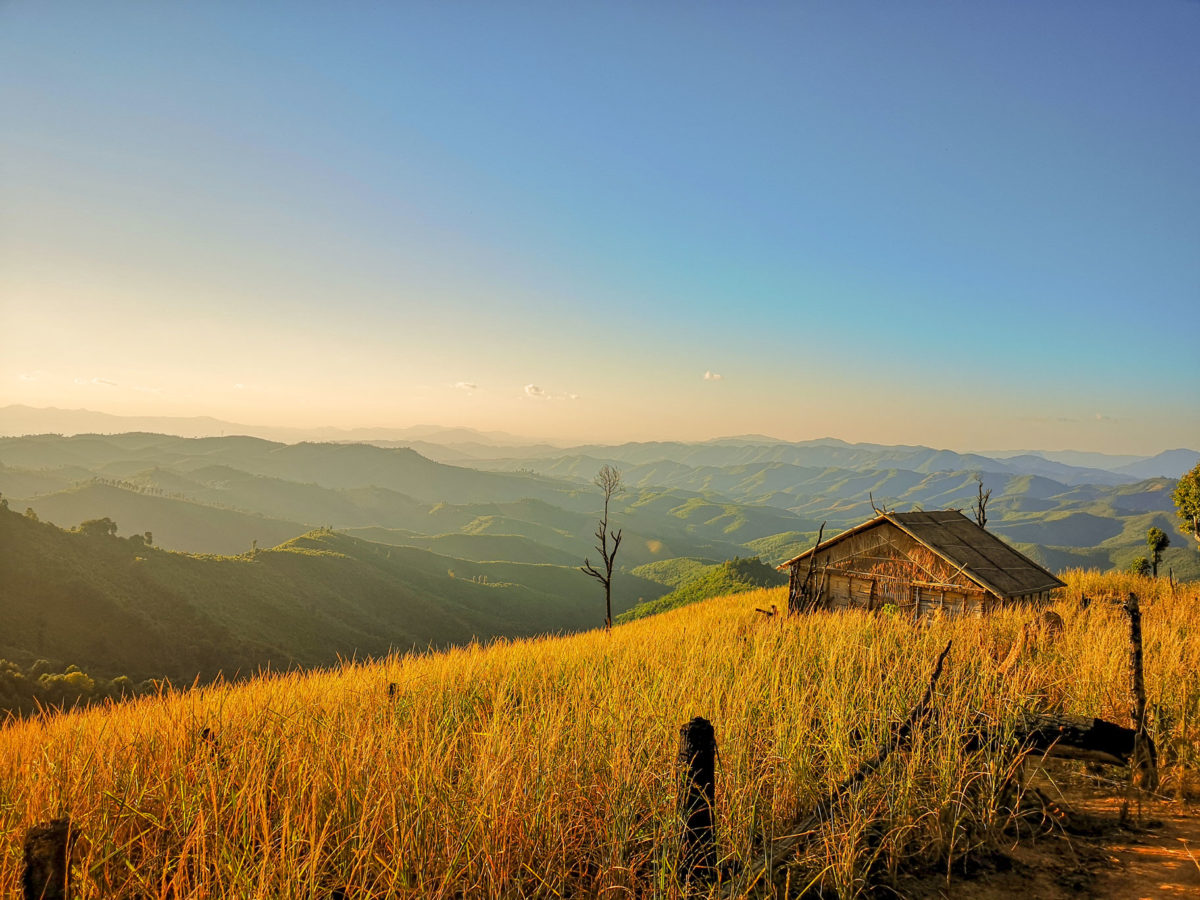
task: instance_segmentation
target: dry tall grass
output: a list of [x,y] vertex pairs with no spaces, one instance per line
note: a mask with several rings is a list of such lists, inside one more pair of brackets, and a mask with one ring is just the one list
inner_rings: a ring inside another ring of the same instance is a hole
[[[1007,675],[999,669],[1030,612],[1008,610],[983,620],[941,620],[922,627],[890,616],[830,615],[767,622],[752,609],[784,601],[775,590],[715,600],[603,633],[499,644],[144,699],[126,705],[11,723],[0,730],[0,897],[19,894],[22,835],[33,824],[68,814],[80,835],[78,898],[324,898],[341,889],[346,897],[482,897],[675,896],[671,859],[678,842],[673,764],[679,726],[695,714],[712,719],[719,739],[718,825],[722,856],[744,860],[867,756],[922,693],[932,661],[948,639],[955,643],[936,697],[937,720],[844,804],[793,868],[793,883],[815,878],[849,898],[915,860],[945,868],[970,850],[1004,840],[1007,758],[961,750],[961,731],[980,713],[1004,722],[1022,707],[1087,713],[1127,723],[1126,619],[1105,600],[1135,589],[1143,600],[1152,731],[1164,760],[1164,790],[1179,791],[1200,767],[1199,585],[1183,585],[1173,596],[1164,580],[1072,573],[1058,609],[1067,627],[1057,642],[1033,642]],[[1075,601],[1081,589],[1098,600],[1084,613]],[[199,737],[206,726],[219,736],[215,747]]]

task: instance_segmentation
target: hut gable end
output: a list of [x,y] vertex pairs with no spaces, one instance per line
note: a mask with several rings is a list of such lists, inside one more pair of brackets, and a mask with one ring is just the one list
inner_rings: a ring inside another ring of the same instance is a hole
[[962,610],[987,608],[994,603],[1017,599],[1043,599],[1063,584],[1058,578],[956,510],[883,514],[824,542],[810,550],[778,567],[791,569],[793,591],[805,580],[811,564],[813,575],[812,589],[820,605],[838,607],[855,606],[877,609],[883,602],[926,610],[932,605]]
[[923,546],[911,536],[891,523],[884,521],[872,528],[855,534],[820,551],[817,556],[816,567],[824,571],[869,577],[892,578],[918,583],[954,585],[971,588],[976,587],[961,571]]

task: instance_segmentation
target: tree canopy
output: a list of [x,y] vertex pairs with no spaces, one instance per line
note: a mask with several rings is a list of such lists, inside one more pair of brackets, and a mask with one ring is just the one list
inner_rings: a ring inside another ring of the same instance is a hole
[[1195,467],[1181,477],[1172,495],[1179,517],[1189,526],[1193,537],[1200,543],[1200,462]]
[[115,536],[118,529],[116,522],[106,516],[102,518],[93,519],[82,521],[78,527],[78,531],[86,535],[93,536]]
[[1156,527],[1151,527],[1147,533],[1147,545],[1149,549],[1152,574],[1157,577],[1159,565],[1162,559],[1163,552],[1170,544],[1169,536],[1161,529]]

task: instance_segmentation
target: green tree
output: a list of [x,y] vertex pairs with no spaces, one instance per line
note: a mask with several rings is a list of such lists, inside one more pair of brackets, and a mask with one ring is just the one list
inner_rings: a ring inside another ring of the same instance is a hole
[[82,521],[78,527],[78,531],[83,534],[90,536],[115,536],[118,528],[117,524],[111,518],[106,517]]
[[1200,462],[1195,467],[1181,477],[1172,495],[1180,519],[1190,526],[1192,536],[1200,543]]
[[1170,545],[1170,539],[1164,531],[1156,527],[1151,527],[1147,533],[1147,543],[1150,553],[1150,562],[1153,576],[1158,577],[1158,567],[1162,559],[1163,551]]
[[1128,573],[1142,576],[1150,574],[1151,570],[1151,563],[1145,556],[1135,558],[1127,568]]

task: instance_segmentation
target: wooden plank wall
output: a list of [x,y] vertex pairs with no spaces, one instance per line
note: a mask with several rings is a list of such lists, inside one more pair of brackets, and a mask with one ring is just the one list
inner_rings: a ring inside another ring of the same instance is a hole
[[[997,599],[891,524],[885,522],[818,553],[815,572],[824,572],[824,586],[820,599],[831,609],[877,609],[889,603],[918,617],[940,612],[951,615],[968,614],[981,615]],[[808,559],[798,563],[807,569]]]

